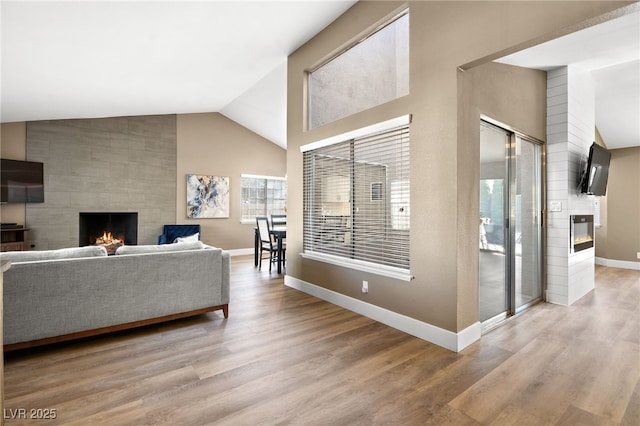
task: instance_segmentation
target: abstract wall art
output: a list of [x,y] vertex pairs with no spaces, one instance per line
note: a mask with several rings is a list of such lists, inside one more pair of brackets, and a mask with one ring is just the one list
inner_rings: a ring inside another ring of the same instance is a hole
[[187,201],[187,218],[229,218],[229,177],[225,177],[189,174],[187,176],[187,191],[186,195]]

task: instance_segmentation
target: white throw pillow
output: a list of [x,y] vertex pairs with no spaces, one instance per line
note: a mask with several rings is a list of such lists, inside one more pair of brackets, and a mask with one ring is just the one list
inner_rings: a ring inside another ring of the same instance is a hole
[[192,235],[184,237],[177,237],[174,241],[174,243],[189,242],[199,241],[199,232]]

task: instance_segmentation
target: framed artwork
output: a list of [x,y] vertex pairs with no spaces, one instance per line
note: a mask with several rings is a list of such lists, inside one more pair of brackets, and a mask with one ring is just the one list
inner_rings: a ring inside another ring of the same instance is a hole
[[186,194],[187,202],[187,218],[229,218],[229,177],[187,174],[187,190]]

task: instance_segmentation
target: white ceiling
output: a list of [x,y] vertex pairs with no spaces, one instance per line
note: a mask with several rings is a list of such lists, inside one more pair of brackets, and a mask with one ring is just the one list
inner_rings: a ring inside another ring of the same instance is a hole
[[286,146],[286,60],[289,55],[352,6],[356,0],[336,1],[301,0],[289,1],[112,1],[48,1],[40,2],[3,0],[1,4],[1,122],[57,119],[204,112],[220,112],[281,146]]
[[592,72],[595,91],[595,124],[608,148],[613,149],[636,146],[640,146],[640,11],[635,12],[536,46],[499,59],[498,62],[530,68],[549,70],[559,66],[570,65]]
[[[0,6],[1,32],[1,122],[177,113],[219,112],[282,147],[286,147],[286,60],[289,55],[354,4],[356,0],[292,0],[225,1],[203,0],[189,2],[169,1],[18,1],[3,0]],[[609,148],[640,145],[640,13],[635,13],[500,59],[505,63],[542,69],[571,64],[587,68],[593,72],[596,90],[596,124]]]

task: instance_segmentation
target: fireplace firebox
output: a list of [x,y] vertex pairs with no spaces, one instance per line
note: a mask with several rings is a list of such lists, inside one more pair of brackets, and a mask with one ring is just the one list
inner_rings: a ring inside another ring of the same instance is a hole
[[96,245],[100,245],[104,246],[109,254],[113,254],[118,247],[122,245],[137,245],[138,217],[138,212],[81,212],[79,215],[79,246]]
[[573,253],[588,249],[594,246],[594,215],[571,215],[570,220],[570,247],[571,253]]

